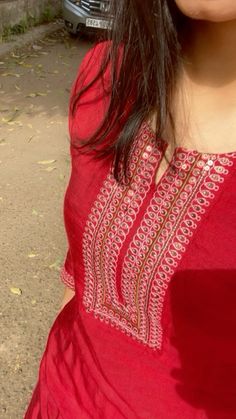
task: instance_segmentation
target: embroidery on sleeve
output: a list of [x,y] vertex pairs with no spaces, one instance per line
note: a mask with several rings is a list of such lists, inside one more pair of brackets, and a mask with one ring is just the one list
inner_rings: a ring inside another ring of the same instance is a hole
[[72,289],[74,289],[74,280],[73,276],[69,274],[66,270],[64,266],[63,265],[60,271],[60,277],[63,283],[68,287]]

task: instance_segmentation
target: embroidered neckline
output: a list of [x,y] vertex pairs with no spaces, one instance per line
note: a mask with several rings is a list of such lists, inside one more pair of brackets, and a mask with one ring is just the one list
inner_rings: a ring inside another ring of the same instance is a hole
[[[83,297],[83,304],[86,312],[92,312],[95,317],[154,350],[161,350],[163,342],[163,329],[162,320],[164,303],[169,284],[177,267],[186,251],[194,232],[201,222],[203,216],[213,202],[227,177],[232,172],[233,158],[236,158],[236,153],[218,154],[199,153],[195,151],[185,153],[182,148],[178,148],[172,161],[177,170],[171,164],[152,193],[134,234],[129,239],[129,235],[152,185],[153,180],[163,152],[154,135],[150,135],[150,128],[144,123],[136,139],[129,166],[130,180],[129,185],[118,185],[111,171],[105,180],[90,211],[83,234],[83,258],[85,269],[85,283]],[[128,238],[129,242],[126,253],[121,253]]]
[[[180,152],[191,155],[198,155],[212,157],[210,156],[221,157],[235,157],[236,155],[236,150],[231,152],[212,153],[199,151],[195,149],[189,149],[185,147],[181,146],[176,146],[174,150],[173,157],[179,153]],[[151,138],[156,138],[155,132],[153,130],[151,126],[148,122],[144,121],[143,125],[149,133]],[[164,139],[162,138],[158,138],[158,142],[159,140],[163,146],[168,146],[168,142]]]

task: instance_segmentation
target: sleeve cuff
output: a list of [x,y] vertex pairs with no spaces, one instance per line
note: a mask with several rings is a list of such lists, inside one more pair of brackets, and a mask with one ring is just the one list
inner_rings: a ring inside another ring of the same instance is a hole
[[69,274],[66,270],[64,266],[63,265],[60,271],[60,278],[61,280],[65,285],[73,290],[75,289],[74,280],[73,276]]

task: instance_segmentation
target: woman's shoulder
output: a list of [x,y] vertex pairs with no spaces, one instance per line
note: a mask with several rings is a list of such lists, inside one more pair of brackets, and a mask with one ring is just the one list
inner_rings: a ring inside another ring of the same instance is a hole
[[[110,80],[111,82],[110,71],[110,67],[109,63],[105,66],[104,71],[102,71],[103,65],[107,59],[110,47],[110,41],[99,43],[88,51],[79,66],[77,74],[71,90],[69,113],[69,129],[71,138],[80,138],[81,140],[89,138],[97,129],[103,120],[109,102]],[[72,113],[72,107],[74,108]]]
[[76,93],[80,89],[86,87],[95,79],[99,72],[101,68],[102,64],[105,60],[110,50],[111,43],[109,41],[106,41],[98,43],[87,51],[84,57],[79,65],[77,73],[72,89],[72,93]]

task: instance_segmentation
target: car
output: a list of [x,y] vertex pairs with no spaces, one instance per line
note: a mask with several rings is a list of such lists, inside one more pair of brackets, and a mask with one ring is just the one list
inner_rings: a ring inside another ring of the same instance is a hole
[[80,32],[87,31],[101,30],[105,30],[109,29],[111,25],[110,4],[110,0],[101,0],[103,1],[95,0],[63,0],[63,17],[65,24],[66,29],[70,34],[75,35]]

